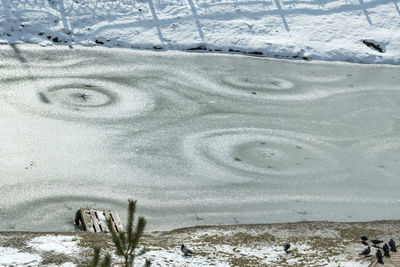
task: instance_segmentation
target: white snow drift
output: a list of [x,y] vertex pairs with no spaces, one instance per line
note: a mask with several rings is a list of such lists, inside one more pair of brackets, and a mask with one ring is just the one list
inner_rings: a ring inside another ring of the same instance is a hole
[[22,0],[18,1],[2,0],[0,4],[0,44],[20,42],[45,45],[58,44],[73,44],[152,49],[189,49],[231,52],[239,51],[252,54],[283,58],[335,60],[354,62],[400,64],[400,17],[399,0],[257,0],[253,1],[223,0],[183,0],[167,1],[145,0],[34,0]]

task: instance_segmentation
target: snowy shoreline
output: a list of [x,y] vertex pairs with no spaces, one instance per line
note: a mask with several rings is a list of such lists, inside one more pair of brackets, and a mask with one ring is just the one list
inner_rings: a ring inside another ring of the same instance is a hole
[[22,0],[24,1],[2,1],[0,11],[0,44],[23,43],[38,44],[42,46],[58,44],[164,50],[181,50],[247,54],[251,55],[274,58],[352,62],[357,63],[400,64],[400,13],[398,0],[322,0],[284,1],[280,0],[262,1],[219,1],[203,0],[195,2],[191,0],[178,2],[144,1],[121,0],[117,1],[77,0],[49,1]]
[[[153,262],[152,266],[210,266],[266,266],[296,266],[304,264],[308,266],[369,266],[375,257],[361,257],[357,255],[364,247],[359,240],[359,235],[364,234],[372,238],[380,238],[384,240],[391,238],[400,240],[399,221],[379,221],[346,223],[336,222],[317,221],[313,222],[305,222],[270,224],[258,224],[215,226],[201,226],[147,233],[143,236],[142,244],[146,249],[146,253],[136,259],[140,267],[146,258]],[[77,266],[90,259],[93,245],[101,245],[103,251],[113,252],[113,248],[107,235],[91,234],[80,232],[55,233],[15,232],[0,232],[0,265],[13,263],[18,264],[29,263],[33,266]],[[179,249],[182,242],[196,251],[195,257],[183,257]],[[281,245],[286,242],[290,242],[292,254],[285,254]],[[121,259],[114,255],[114,264]]]

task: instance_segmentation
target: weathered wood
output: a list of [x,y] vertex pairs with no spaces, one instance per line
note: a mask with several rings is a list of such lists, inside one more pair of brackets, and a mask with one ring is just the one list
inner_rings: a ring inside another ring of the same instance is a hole
[[82,218],[82,223],[85,231],[94,232],[93,224],[89,214],[86,211],[88,210],[86,209],[81,208],[80,210]]
[[93,223],[94,229],[94,230],[97,234],[97,232],[102,232],[100,228],[98,223],[98,219],[96,215],[96,212],[93,210],[88,211],[90,212],[90,216]]
[[118,215],[115,211],[110,211],[111,214],[114,220],[114,224],[117,230],[117,232],[124,232],[124,229],[120,219]]
[[96,213],[98,220],[99,225],[101,229],[101,231],[105,232],[108,231],[107,223],[106,221],[105,212],[103,211],[96,211]]
[[115,224],[115,222],[111,214],[110,210],[106,210],[105,213],[106,219],[112,219],[110,220],[114,223],[112,224],[115,231],[118,232],[118,230]]
[[107,224],[107,219],[110,218],[115,231],[118,232],[124,232],[123,226],[118,215],[115,211],[94,209],[82,208],[76,212],[75,217],[75,225],[79,225],[81,222],[83,230],[96,233],[105,232],[109,232]]

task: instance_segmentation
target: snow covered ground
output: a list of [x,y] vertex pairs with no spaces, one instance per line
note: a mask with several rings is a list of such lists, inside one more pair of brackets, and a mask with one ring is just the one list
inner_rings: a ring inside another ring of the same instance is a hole
[[[360,243],[359,235],[364,234],[371,238],[379,238],[386,241],[392,238],[398,240],[400,236],[399,221],[378,221],[363,223],[302,222],[296,223],[258,225],[244,225],[184,228],[166,232],[156,232],[148,233],[143,237],[140,250],[144,247],[146,252],[135,260],[135,266],[142,266],[146,259],[151,260],[153,266],[185,266],[189,267],[210,266],[224,267],[233,266],[249,266],[253,267],[270,266],[331,266],[364,267],[368,266],[374,257],[361,257],[357,254],[366,247]],[[12,233],[0,233],[0,266],[6,266],[12,264],[19,266],[58,266],[67,267],[80,266],[90,260],[93,252],[92,246],[102,246],[101,254],[104,255],[106,251],[112,254],[113,267],[122,262],[122,258],[115,255],[114,248],[108,235],[81,233],[24,233],[20,232]],[[183,255],[179,248],[183,242],[196,253],[191,257]],[[289,253],[285,253],[282,245],[288,241],[291,245]],[[385,258],[385,265],[392,266],[389,259]],[[371,247],[371,254],[375,254],[376,249]]]
[[[370,63],[381,63],[400,64],[400,0],[225,0],[55,0],[0,0],[0,44],[20,42],[40,44],[45,46],[55,44],[73,44],[150,49],[187,49],[232,52],[239,51],[252,54],[281,58],[314,59]],[[379,45],[380,52],[370,45]]]

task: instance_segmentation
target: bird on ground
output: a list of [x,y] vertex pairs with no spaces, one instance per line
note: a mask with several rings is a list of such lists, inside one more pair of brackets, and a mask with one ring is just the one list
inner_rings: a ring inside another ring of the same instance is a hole
[[289,250],[291,245],[289,243],[285,243],[283,247],[284,247],[284,251],[287,253],[289,253]]
[[371,239],[373,240],[369,240],[374,244],[372,246],[376,248],[381,248],[381,246],[379,244],[384,242],[381,240],[375,239]]
[[360,237],[362,241],[367,241],[368,239],[368,237],[364,235],[361,235]]
[[185,256],[190,256],[194,254],[193,251],[187,248],[186,248],[184,244],[182,244],[181,247],[182,254],[183,252]]
[[380,250],[377,250],[376,255],[377,260],[379,264],[384,264],[383,259],[383,258],[382,254]]
[[382,240],[374,239],[370,241],[375,245],[380,245],[378,244],[382,243],[384,242]]
[[390,258],[389,247],[386,243],[383,245],[384,256],[388,258]]
[[390,249],[390,251],[395,252],[397,252],[397,250],[395,242],[393,239],[390,239],[389,244],[388,242]]
[[370,245],[365,241],[361,241],[363,245],[368,246]]
[[365,256],[369,255],[371,251],[369,246],[361,252],[360,251],[359,255],[364,255]]

